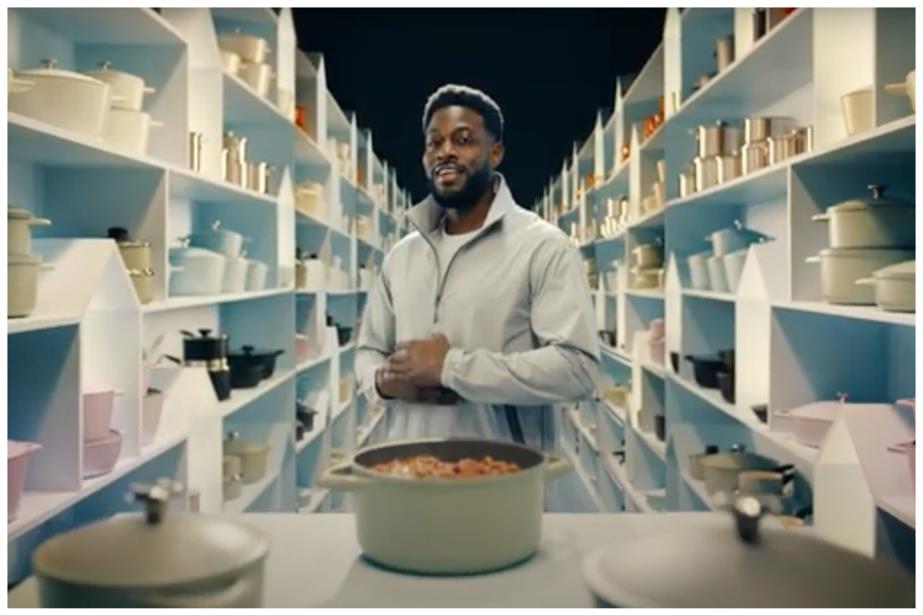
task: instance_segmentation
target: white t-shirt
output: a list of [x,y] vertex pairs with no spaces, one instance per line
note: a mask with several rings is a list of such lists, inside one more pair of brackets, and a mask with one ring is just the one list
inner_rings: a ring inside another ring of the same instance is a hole
[[470,232],[459,234],[450,234],[446,232],[445,223],[442,223],[434,236],[434,244],[437,251],[440,269],[440,280],[444,280],[449,264],[453,257],[461,247],[464,244],[481,230],[480,228]]

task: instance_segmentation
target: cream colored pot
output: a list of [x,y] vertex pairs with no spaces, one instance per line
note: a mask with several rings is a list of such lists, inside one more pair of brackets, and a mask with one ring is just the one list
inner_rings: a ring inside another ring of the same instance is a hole
[[[327,469],[318,480],[319,486],[355,492],[357,538],[366,557],[389,568],[429,574],[462,574],[495,570],[516,564],[531,557],[539,548],[542,518],[544,481],[563,475],[570,468],[566,459],[512,443],[481,440],[453,439],[429,439],[384,444],[364,449],[345,462]],[[393,475],[371,470],[376,464],[418,455],[432,455],[444,461],[490,456],[498,460],[517,463],[522,470],[511,474],[468,478],[417,478]]]

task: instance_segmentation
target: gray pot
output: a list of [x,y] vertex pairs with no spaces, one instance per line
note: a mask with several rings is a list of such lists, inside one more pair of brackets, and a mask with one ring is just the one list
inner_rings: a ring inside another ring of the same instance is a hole
[[860,280],[871,277],[874,272],[888,266],[913,259],[915,254],[913,249],[906,250],[894,249],[831,248],[821,251],[820,256],[808,257],[807,263],[820,263],[821,286],[823,299],[832,304],[875,305],[875,287],[855,283]]
[[221,222],[218,220],[214,220],[210,230],[201,232],[193,233],[188,237],[189,245],[193,247],[203,248],[223,255],[230,258],[235,258],[241,255],[241,251],[245,240],[244,236],[239,233],[221,228]]
[[239,433],[231,432],[223,445],[223,452],[225,456],[233,456],[240,459],[240,474],[244,485],[256,482],[265,476],[270,448],[269,444],[263,442],[241,439]]
[[31,255],[31,227],[36,226],[46,226],[52,224],[49,219],[35,217],[30,211],[19,208],[8,208],[8,255]]
[[40,258],[27,255],[8,255],[8,318],[29,316],[35,308],[38,292],[38,277],[42,269],[50,269],[51,265],[47,264],[43,265]]
[[[362,450],[347,461],[327,469],[318,480],[319,486],[354,492],[358,541],[365,555],[372,560],[396,569],[429,574],[461,574],[497,570],[528,559],[539,549],[543,505],[543,481],[563,475],[570,468],[566,459],[512,443],[469,439],[428,439],[384,444]],[[521,470],[510,474],[462,478],[414,478],[377,472],[371,468],[378,463],[424,454],[433,455],[442,460],[456,460],[466,457],[479,459],[488,455],[498,460],[517,463]]]
[[915,312],[915,261],[907,261],[876,270],[871,278],[861,278],[856,281],[856,285],[867,285],[874,288],[875,303],[881,308],[885,310],[900,312]]
[[712,255],[712,251],[707,251],[690,256],[687,259],[689,266],[692,289],[707,290],[711,289],[711,284],[708,265],[708,260]]
[[871,198],[850,200],[828,208],[825,213],[813,216],[811,220],[829,223],[829,245],[833,248],[913,248],[915,244],[915,209],[912,203],[883,197],[884,187],[879,185],[869,185]]
[[268,541],[259,533],[232,519],[188,512],[166,513],[167,501],[173,493],[168,482],[153,486],[132,486],[134,496],[145,503],[146,512],[120,515],[58,535],[42,544],[33,554],[33,568],[38,579],[41,607],[48,608],[254,608],[261,607],[264,565],[269,549]]

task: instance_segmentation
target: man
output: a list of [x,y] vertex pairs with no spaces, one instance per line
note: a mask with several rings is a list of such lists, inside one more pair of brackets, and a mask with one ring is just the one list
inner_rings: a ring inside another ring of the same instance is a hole
[[474,437],[514,440],[546,451],[555,445],[550,403],[586,398],[595,390],[599,360],[592,307],[581,256],[560,230],[515,203],[503,177],[495,171],[504,157],[502,113],[496,103],[482,92],[465,86],[445,85],[428,98],[423,117],[425,148],[422,160],[432,194],[406,213],[414,231],[398,242],[384,259],[382,270],[369,297],[358,340],[356,366],[360,388],[371,401],[386,399],[392,405],[389,438]]

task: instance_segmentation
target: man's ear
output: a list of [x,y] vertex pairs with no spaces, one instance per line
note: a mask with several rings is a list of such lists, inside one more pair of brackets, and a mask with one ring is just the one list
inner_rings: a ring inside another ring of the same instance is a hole
[[502,161],[505,153],[505,150],[502,142],[496,142],[491,145],[489,153],[489,162],[492,169],[498,168]]

